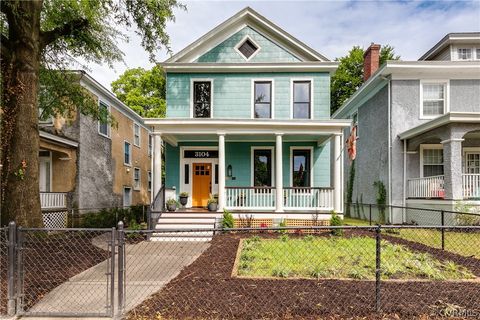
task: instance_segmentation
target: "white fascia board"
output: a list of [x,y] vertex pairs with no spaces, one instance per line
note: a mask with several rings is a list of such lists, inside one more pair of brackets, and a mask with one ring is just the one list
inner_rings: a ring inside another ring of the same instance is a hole
[[480,123],[480,112],[451,112],[444,115],[401,133],[397,136],[402,140],[409,139],[426,132],[450,123]]
[[40,130],[39,132],[39,136],[42,138],[49,140],[54,141],[58,143],[70,146],[76,148],[79,146],[78,142],[65,138]]
[[239,73],[262,72],[325,72],[334,73],[338,67],[338,62],[294,62],[292,63],[165,63],[161,64],[162,68],[169,73],[217,73],[232,72]]

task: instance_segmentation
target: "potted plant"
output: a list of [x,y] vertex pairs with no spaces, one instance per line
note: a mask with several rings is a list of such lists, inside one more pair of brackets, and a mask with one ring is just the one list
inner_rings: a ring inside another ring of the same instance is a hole
[[208,210],[212,212],[217,211],[218,205],[218,200],[212,195],[211,195],[207,202],[207,206]]
[[171,198],[166,201],[167,210],[170,211],[175,211],[177,208],[177,201],[175,199]]
[[188,202],[188,196],[189,196],[188,192],[181,192],[179,196],[180,204],[184,207]]

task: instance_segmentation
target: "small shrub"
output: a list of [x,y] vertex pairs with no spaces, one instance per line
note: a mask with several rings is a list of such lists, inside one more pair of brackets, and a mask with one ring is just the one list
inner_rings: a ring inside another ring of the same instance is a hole
[[222,227],[223,229],[232,228],[234,227],[234,219],[232,213],[225,209],[224,209],[222,221]]
[[[342,220],[335,211],[332,211],[332,215],[330,219],[330,226],[342,226]],[[331,232],[332,235],[337,236],[342,236],[343,234],[343,229],[332,229]]]
[[255,243],[260,242],[261,238],[259,236],[255,235],[248,239],[249,242]]
[[[281,228],[285,228],[286,226],[286,222],[287,221],[283,220],[279,223],[279,227]],[[287,233],[287,230],[286,229],[282,229],[277,231],[280,233],[285,234]]]
[[286,234],[284,234],[280,236],[279,239],[283,242],[287,242],[289,240],[289,236]]

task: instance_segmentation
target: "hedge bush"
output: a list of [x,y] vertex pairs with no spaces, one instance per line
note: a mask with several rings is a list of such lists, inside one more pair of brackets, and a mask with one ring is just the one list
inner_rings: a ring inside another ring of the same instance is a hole
[[114,208],[102,209],[96,212],[90,212],[82,215],[82,219],[81,226],[85,228],[107,228],[116,227],[119,221],[123,221],[126,228],[132,221],[138,224],[144,222],[144,213],[142,204],[136,206],[132,206],[128,208]]

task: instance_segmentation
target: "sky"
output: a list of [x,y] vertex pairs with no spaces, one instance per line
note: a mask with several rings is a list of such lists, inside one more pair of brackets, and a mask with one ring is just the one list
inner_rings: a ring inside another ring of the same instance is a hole
[[[167,31],[171,39],[171,50],[176,53],[245,7],[249,6],[294,36],[331,60],[343,56],[356,44],[366,48],[372,42],[392,45],[403,60],[416,60],[448,33],[457,32],[480,31],[480,0],[472,1],[237,1],[219,0],[215,1],[183,0],[187,7],[187,11],[175,10],[176,21],[167,24]],[[113,68],[103,65],[90,64],[87,71],[104,86],[110,89],[110,83],[115,80],[128,68],[144,67],[150,69],[153,65],[140,44],[140,39],[132,30],[128,32],[129,42],[122,42],[118,45],[124,53],[124,61],[115,64]],[[157,61],[163,61],[169,56],[164,49],[157,54]]]

